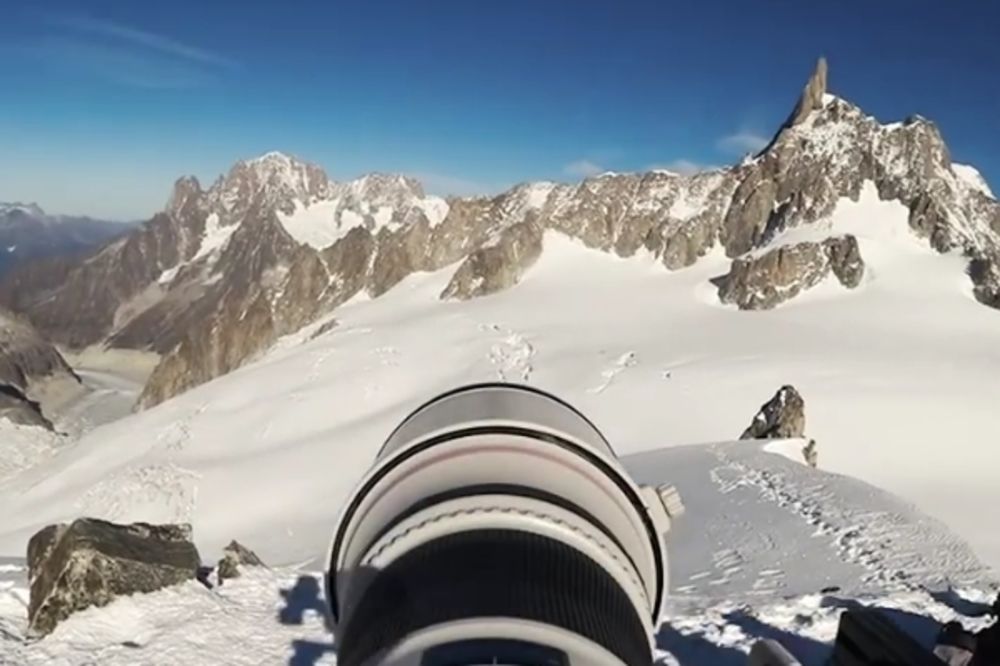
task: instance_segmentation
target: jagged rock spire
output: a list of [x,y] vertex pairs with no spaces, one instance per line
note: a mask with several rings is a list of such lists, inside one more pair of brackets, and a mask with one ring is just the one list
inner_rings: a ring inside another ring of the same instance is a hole
[[817,62],[816,68],[807,83],[793,112],[785,124],[787,128],[801,123],[812,111],[823,107],[823,98],[826,92],[828,68],[825,57],[820,57]]
[[175,181],[174,186],[166,207],[166,212],[174,217],[181,217],[183,211],[196,201],[202,194],[202,188],[197,178],[193,176],[189,175],[180,178]]

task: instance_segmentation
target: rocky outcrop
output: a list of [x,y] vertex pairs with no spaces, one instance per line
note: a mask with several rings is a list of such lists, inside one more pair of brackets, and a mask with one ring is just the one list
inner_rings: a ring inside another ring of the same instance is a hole
[[831,270],[842,285],[850,289],[858,287],[864,275],[865,265],[860,254],[859,246],[855,237],[851,235],[829,238],[823,244],[825,253]]
[[55,347],[42,338],[27,322],[12,313],[0,311],[0,417],[22,425],[31,425],[52,429],[52,423],[44,412],[51,406],[44,404],[53,387],[65,394],[83,390],[79,379]]
[[33,381],[50,376],[60,374],[72,375],[72,370],[65,360],[54,347],[41,337],[27,322],[13,314],[0,311],[0,382],[18,387],[23,390],[27,390]]
[[241,573],[241,567],[256,566],[264,566],[263,562],[255,553],[233,539],[223,550],[223,557],[219,560],[216,572],[219,581],[240,577]]
[[781,439],[800,438],[804,437],[805,425],[804,400],[796,389],[790,385],[785,385],[780,388],[772,398],[763,404],[751,422],[750,426],[741,434],[740,439]]
[[936,249],[960,251],[976,261],[970,269],[980,301],[997,305],[994,271],[1000,256],[1000,205],[967,169],[956,173],[937,127],[919,116],[885,126],[854,105],[827,92],[827,64],[820,60],[791,116],[764,151],[734,166],[686,176],[661,170],[628,174],[605,173],[574,184],[524,183],[496,196],[444,200],[426,195],[412,178],[376,173],[348,182],[333,182],[318,168],[277,152],[240,162],[205,190],[193,177],[179,180],[165,210],[141,228],[82,261],[0,282],[0,302],[26,313],[44,333],[73,348],[95,343],[157,351],[162,357],[139,402],[146,407],[235,368],[266,350],[278,337],[315,321],[361,291],[377,298],[411,274],[458,264],[442,298],[471,298],[514,286],[537,258],[545,231],[572,236],[588,247],[626,257],[646,252],[670,270],[685,269],[719,245],[735,263],[723,283],[722,298],[746,308],[771,307],[804,291],[832,272],[849,289],[861,283],[864,267],[854,239],[823,239],[793,246],[781,237],[795,228],[827,222],[842,200],[855,200],[874,186],[882,200],[897,200],[909,209],[911,229]]
[[969,273],[974,286],[973,293],[977,300],[988,306],[1000,309],[1000,267],[995,259],[981,256],[977,256],[970,262]]
[[542,228],[533,222],[526,221],[512,225],[501,231],[494,240],[479,248],[466,258],[442,293],[442,298],[468,299],[493,293],[511,287],[519,281],[522,274],[535,262],[542,252]]
[[[781,387],[773,397],[761,406],[748,428],[741,434],[740,439],[803,439],[805,435],[804,399],[792,385],[786,385]],[[805,464],[812,467],[818,467],[818,447],[815,440],[809,439],[801,449],[802,459]]]
[[864,272],[864,266],[855,237],[848,235],[819,242],[806,242],[778,247],[772,250],[734,260],[730,272],[719,280],[719,297],[722,302],[736,304],[740,309],[751,310],[770,309],[816,285],[832,272],[844,287],[853,288],[859,285]]
[[809,79],[791,115],[786,122],[786,126],[794,126],[801,123],[814,111],[822,108],[827,88],[827,63],[824,57],[820,57],[813,74]]
[[191,541],[190,527],[186,525],[153,525],[142,523],[121,525],[95,519],[81,518],[68,525],[49,526],[35,534],[29,542],[27,551],[30,591],[28,614],[29,630],[36,635],[49,634],[63,618],[87,607],[105,605],[117,597],[142,592],[150,592],[171,585],[195,579],[200,563],[198,553]]
[[33,401],[15,387],[7,384],[0,384],[0,419],[6,420],[19,425],[35,426],[53,430],[53,424],[43,413],[41,405],[37,401]]

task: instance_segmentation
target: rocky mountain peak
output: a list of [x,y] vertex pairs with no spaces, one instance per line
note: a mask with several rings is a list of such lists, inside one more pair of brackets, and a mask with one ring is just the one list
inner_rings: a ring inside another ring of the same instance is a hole
[[33,202],[29,203],[13,202],[0,202],[0,218],[17,215],[21,215],[40,218],[45,217],[45,212],[38,204]]
[[422,185],[414,178],[398,174],[374,172],[347,183],[347,196],[354,201],[364,201],[374,206],[391,206],[395,208],[407,205],[415,199],[423,199],[425,195]]
[[[894,200],[906,208],[910,229],[939,251],[960,250],[975,261],[970,274],[981,302],[1000,305],[1000,208],[974,170],[954,169],[938,128],[921,118],[885,125],[844,99],[827,94],[827,61],[820,59],[795,109],[767,148],[737,165],[687,176],[664,172],[605,174],[574,184],[524,183],[494,196],[444,199],[426,195],[416,179],[378,172],[345,182],[331,182],[321,168],[276,151],[237,164],[203,193],[194,179],[179,180],[171,203],[187,217],[159,216],[128,240],[67,271],[62,287],[49,280],[10,289],[19,308],[28,311],[38,326],[74,347],[101,342],[156,351],[164,355],[140,401],[146,407],[233,369],[267,348],[274,340],[322,317],[361,291],[377,298],[410,274],[458,264],[443,298],[471,298],[514,286],[542,253],[544,235],[551,230],[579,240],[585,246],[627,257],[646,251],[670,270],[685,268],[719,247],[734,260],[729,274],[718,283],[720,299],[743,308],[772,308],[832,276],[847,289],[858,287],[865,274],[864,249],[850,233],[822,233],[841,204]],[[786,231],[820,223],[804,241],[787,242]]]
[[196,177],[191,175],[187,175],[180,178],[175,181],[171,195],[166,206],[165,212],[175,219],[180,219],[192,205],[196,205],[198,200],[203,193],[200,183]]
[[256,158],[238,161],[228,173],[213,185],[211,195],[213,211],[226,218],[240,218],[253,205],[280,210],[289,214],[294,210],[296,201],[302,204],[327,196],[330,185],[329,180],[322,168],[283,153],[272,151]]
[[819,57],[814,72],[810,77],[791,115],[784,125],[790,127],[800,124],[812,111],[822,108],[826,100],[828,67],[825,57]]

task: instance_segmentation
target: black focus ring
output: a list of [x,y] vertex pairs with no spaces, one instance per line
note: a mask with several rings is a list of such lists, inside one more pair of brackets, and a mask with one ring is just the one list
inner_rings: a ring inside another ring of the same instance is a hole
[[540,535],[513,530],[489,529],[456,533],[420,545],[389,564],[384,570],[362,573],[373,578],[340,633],[344,640],[337,647],[340,666],[362,666],[371,658],[397,645],[405,636],[425,628],[452,621],[482,617],[508,617],[544,623],[575,633],[605,648],[628,666],[650,666],[652,658],[646,633],[637,611],[620,585],[596,561],[568,545]]

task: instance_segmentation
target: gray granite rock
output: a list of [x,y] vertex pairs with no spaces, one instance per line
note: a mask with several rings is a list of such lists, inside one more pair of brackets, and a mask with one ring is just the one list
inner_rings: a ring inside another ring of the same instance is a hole
[[236,578],[240,576],[242,567],[251,566],[264,566],[263,562],[255,553],[233,539],[223,550],[223,557],[219,560],[217,568],[217,576],[220,582],[226,579]]
[[164,587],[195,579],[201,561],[191,539],[190,527],[186,525],[117,524],[97,519],[81,518],[68,525],[49,526],[36,533],[29,542],[27,550],[30,586],[28,617],[30,631],[38,636],[50,633],[58,623],[76,611],[93,606],[103,606],[119,596],[155,591]]
[[740,439],[779,439],[800,438],[804,437],[805,425],[804,400],[796,389],[790,385],[785,385],[780,388],[772,398],[763,404],[751,422],[750,426],[741,434]]

